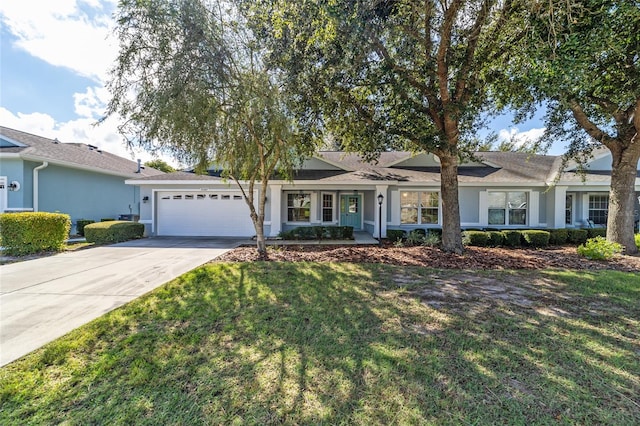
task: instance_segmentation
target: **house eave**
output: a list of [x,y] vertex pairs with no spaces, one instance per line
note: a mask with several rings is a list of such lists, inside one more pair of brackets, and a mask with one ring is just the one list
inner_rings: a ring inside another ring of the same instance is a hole
[[135,174],[135,172],[127,173],[119,172],[112,170],[108,170],[96,167],[82,165],[77,163],[68,162],[60,160],[52,159],[46,157],[29,155],[20,155],[18,156],[24,160],[38,162],[47,161],[51,165],[56,165],[74,169],[93,172],[103,174],[114,176],[132,178]]
[[[183,186],[190,185],[196,185],[200,186],[207,185],[221,185],[232,186],[236,185],[236,182],[229,180],[224,181],[220,180],[142,180],[138,178],[133,178],[125,180],[125,184],[129,185],[144,186],[173,185],[179,185]],[[240,181],[241,186],[245,186],[249,183],[245,181]],[[260,186],[260,183],[255,183],[255,186]]]

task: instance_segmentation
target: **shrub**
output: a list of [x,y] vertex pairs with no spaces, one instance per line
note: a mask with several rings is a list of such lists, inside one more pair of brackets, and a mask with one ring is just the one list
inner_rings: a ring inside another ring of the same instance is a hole
[[482,247],[487,246],[489,237],[487,232],[481,231],[468,230],[463,232],[463,244],[471,246],[478,246]]
[[76,222],[76,230],[79,236],[84,236],[84,227],[87,225],[95,222],[94,220],[84,219],[78,219]]
[[283,239],[288,240],[294,239],[293,231],[291,230],[287,231],[280,231],[279,235],[278,236]]
[[504,237],[504,245],[510,247],[518,247],[521,245],[522,235],[520,231],[516,230],[505,230],[501,231]]
[[128,221],[107,221],[87,225],[84,229],[85,237],[88,242],[99,244],[105,244],[121,242],[141,238],[144,233],[144,224]]
[[113,218],[101,218],[100,221],[103,222],[114,221],[117,219]]
[[23,212],[21,213],[10,213],[0,214],[0,237],[6,254],[19,256],[46,251],[59,251],[63,249],[65,242],[68,237],[71,224],[69,215],[57,213],[35,212]]
[[435,232],[427,232],[426,236],[423,238],[422,245],[431,247],[435,246],[439,246],[441,243],[441,237],[439,233]]
[[314,235],[315,239],[321,240],[325,237],[325,233],[326,233],[328,237],[328,231],[326,231],[326,228],[322,226],[312,226],[311,229],[311,233]]
[[419,245],[423,243],[426,234],[424,230],[418,229],[416,229],[409,232],[406,238],[406,241],[408,245]]
[[568,239],[568,230],[566,229],[551,229],[553,230],[549,230],[550,236],[549,243],[552,245],[562,245],[566,243]]
[[584,244],[586,241],[588,237],[588,231],[585,229],[569,229],[568,232],[568,240],[570,243],[577,244]]
[[405,236],[405,232],[406,231],[402,230],[392,229],[394,230],[387,230],[387,238],[392,241],[402,240]]
[[493,247],[497,247],[503,245],[504,241],[504,236],[501,231],[486,231],[488,238],[487,245]]
[[606,238],[606,228],[591,228],[587,229],[588,238],[594,238],[599,236],[605,238]]
[[636,247],[637,245],[640,249],[640,233],[635,235],[635,239]]
[[281,238],[291,240],[320,240],[324,238],[331,239],[353,239],[353,227],[349,226],[301,226],[288,231],[282,231],[278,234]]
[[523,239],[528,246],[535,247],[546,247],[549,245],[550,235],[549,231],[539,230],[522,230],[521,233]]
[[353,239],[353,235],[354,229],[352,226],[342,226],[342,238],[347,239]]
[[578,254],[592,260],[610,260],[614,255],[622,252],[623,248],[619,243],[608,241],[603,236],[598,236],[587,240],[584,244],[579,245],[577,249]]

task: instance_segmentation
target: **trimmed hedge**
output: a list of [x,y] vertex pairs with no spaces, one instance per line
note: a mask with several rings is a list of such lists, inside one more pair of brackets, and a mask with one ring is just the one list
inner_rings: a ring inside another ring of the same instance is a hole
[[606,238],[606,228],[589,228],[588,230],[587,228],[588,237],[589,239],[593,238],[598,237]]
[[555,229],[549,230],[550,235],[549,244],[554,245],[562,245],[567,243],[568,239],[568,230],[563,228],[564,229]]
[[588,231],[585,229],[568,229],[568,240],[570,243],[577,244],[584,244],[588,238]]
[[405,231],[404,230],[400,230],[394,229],[393,230],[389,229],[387,231],[387,239],[388,239],[394,242],[400,239],[400,240],[404,239],[405,235]]
[[128,221],[107,221],[105,222],[93,223],[85,226],[84,232],[87,242],[99,244],[107,244],[127,241],[134,239],[142,238],[144,231],[144,224]]
[[37,212],[23,212],[19,213],[8,213],[0,214],[0,235],[5,254],[18,256],[47,251],[60,251],[64,248],[71,226],[71,221],[69,215],[57,213]]
[[353,227],[349,226],[301,226],[288,231],[284,231],[280,232],[279,236],[284,239],[291,240],[311,240],[334,239],[353,239]]
[[502,246],[504,243],[504,236],[502,232],[501,231],[497,231],[491,230],[493,231],[486,231],[488,238],[487,245],[491,247],[495,247]]
[[521,242],[522,236],[521,231],[517,230],[505,230],[501,231],[504,237],[504,245],[510,247],[517,247],[521,246]]
[[79,236],[84,236],[84,228],[85,226],[95,222],[94,220],[84,219],[78,219],[76,222],[76,230]]
[[481,231],[468,230],[463,232],[463,245],[477,246],[484,247],[488,245],[489,237],[488,233]]
[[549,245],[550,235],[549,231],[539,230],[521,230],[520,233],[527,246],[534,247],[546,247]]

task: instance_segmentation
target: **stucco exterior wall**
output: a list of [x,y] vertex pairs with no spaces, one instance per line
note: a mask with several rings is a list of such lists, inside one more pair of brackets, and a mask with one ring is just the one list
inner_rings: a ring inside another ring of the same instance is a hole
[[8,191],[7,198],[7,204],[6,208],[22,209],[23,208],[32,208],[32,199],[31,184],[32,178],[31,174],[26,172],[23,160],[18,158],[9,158],[0,160],[0,176],[7,176],[7,185],[14,181],[18,182],[20,185],[20,190],[16,191]]
[[74,223],[79,219],[89,219],[98,221],[103,218],[112,218],[116,219],[122,214],[139,214],[139,188],[132,186],[124,185],[124,177],[113,176],[75,169],[61,167],[56,165],[50,165],[39,171],[39,211],[58,212],[69,214]]

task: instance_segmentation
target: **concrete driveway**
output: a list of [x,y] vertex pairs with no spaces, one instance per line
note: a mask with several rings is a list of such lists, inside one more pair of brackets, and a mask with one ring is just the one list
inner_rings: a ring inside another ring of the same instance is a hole
[[246,241],[241,239],[223,238],[195,238],[155,237],[112,245],[59,254],[54,256],[0,266],[0,366],[5,365],[80,326],[142,295],[190,270],[207,262]]

